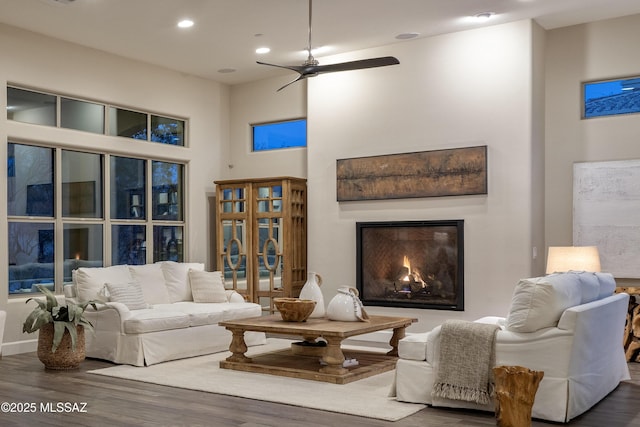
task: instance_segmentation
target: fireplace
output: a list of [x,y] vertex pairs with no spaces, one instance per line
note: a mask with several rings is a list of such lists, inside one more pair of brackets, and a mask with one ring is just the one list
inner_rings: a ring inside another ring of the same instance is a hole
[[435,221],[357,222],[356,227],[357,268],[356,273],[357,286],[363,305],[402,307],[464,311],[464,273],[463,220]]

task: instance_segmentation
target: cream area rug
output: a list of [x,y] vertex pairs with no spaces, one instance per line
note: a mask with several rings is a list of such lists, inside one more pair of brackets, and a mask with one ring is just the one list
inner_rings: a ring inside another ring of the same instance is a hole
[[[219,368],[219,362],[229,356],[229,351],[215,354],[167,362],[146,367],[138,367],[123,365],[89,371],[89,373],[182,388],[272,402],[391,421],[396,421],[424,409],[425,405],[399,402],[388,396],[393,380],[394,370],[343,385],[257,373],[252,373]],[[281,339],[269,338],[266,345],[250,347],[247,353],[249,357],[268,352],[281,350],[290,346],[291,341]],[[345,357],[349,356],[348,349],[363,349],[363,347],[354,347],[344,346]],[[371,351],[381,351],[381,349],[365,348]]]

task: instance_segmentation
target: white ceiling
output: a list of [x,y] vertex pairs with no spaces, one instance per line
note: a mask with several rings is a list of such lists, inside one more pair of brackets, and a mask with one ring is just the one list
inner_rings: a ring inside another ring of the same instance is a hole
[[[255,60],[299,66],[306,57],[303,51],[307,45],[308,7],[307,0],[0,0],[0,22],[108,52],[231,84],[256,80],[292,72],[256,64]],[[404,42],[395,38],[399,33],[416,32],[423,37],[531,18],[547,29],[640,13],[640,1],[634,0],[316,0],[313,5],[313,46],[328,46],[327,55]],[[496,12],[495,17],[486,24],[470,23],[468,16],[487,11]],[[186,30],[177,28],[177,21],[186,17],[193,19],[196,26]],[[268,45],[272,51],[265,55],[255,54],[255,48]],[[221,73],[217,70],[235,68],[233,73]],[[323,63],[321,55],[315,56]]]

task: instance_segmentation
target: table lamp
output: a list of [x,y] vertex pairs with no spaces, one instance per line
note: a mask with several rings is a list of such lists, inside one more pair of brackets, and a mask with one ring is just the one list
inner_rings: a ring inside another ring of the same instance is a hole
[[598,250],[596,246],[569,246],[567,247],[549,247],[548,250],[546,274],[557,272],[578,271],[600,272],[601,268]]

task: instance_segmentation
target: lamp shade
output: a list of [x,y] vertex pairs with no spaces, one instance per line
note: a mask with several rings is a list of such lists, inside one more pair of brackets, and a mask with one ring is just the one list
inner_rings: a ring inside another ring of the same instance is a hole
[[596,246],[569,246],[567,247],[549,247],[548,250],[546,274],[557,272],[578,271],[600,272],[601,268],[598,250]]

